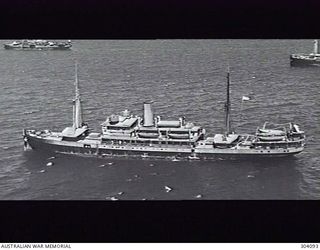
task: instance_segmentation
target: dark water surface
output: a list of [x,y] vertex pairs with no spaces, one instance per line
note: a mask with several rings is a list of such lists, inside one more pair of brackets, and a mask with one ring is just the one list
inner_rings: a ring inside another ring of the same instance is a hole
[[[75,42],[72,51],[11,51],[0,49],[0,140],[0,199],[109,199],[114,196],[120,199],[178,199],[238,199],[320,199],[319,115],[319,106],[320,68],[289,68],[289,53],[312,51],[312,40],[180,40],[128,41],[80,40]],[[66,155],[40,155],[35,151],[23,151],[22,128],[61,130],[72,123],[72,100],[74,93],[74,62],[76,58],[79,64],[79,77],[84,109],[84,117],[91,127],[97,130],[108,114],[128,109],[142,116],[142,101],[153,100],[154,114],[169,118],[177,118],[185,114],[188,120],[205,127],[208,134],[222,132],[223,126],[226,77],[226,69],[229,62],[231,70],[232,87],[232,118],[238,132],[252,132],[266,120],[281,123],[296,121],[307,133],[307,147],[304,152],[289,160],[247,161],[207,161],[199,162],[159,160],[143,160],[124,158],[108,158],[104,159]],[[254,93],[255,102],[247,102],[241,105],[241,96]],[[47,161],[54,161],[54,166],[46,167]],[[165,186],[172,187],[172,192],[166,192]]]

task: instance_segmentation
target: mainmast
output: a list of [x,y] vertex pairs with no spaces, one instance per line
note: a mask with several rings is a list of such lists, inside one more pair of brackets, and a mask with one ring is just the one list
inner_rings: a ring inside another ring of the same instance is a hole
[[76,62],[75,67],[75,95],[73,113],[73,125],[74,129],[76,129],[82,127],[83,120],[82,117],[81,102],[79,88],[77,64]]
[[318,47],[318,40],[314,40],[314,54],[319,54]]
[[226,135],[230,134],[231,130],[230,125],[230,70],[228,66],[227,79],[227,99],[225,105],[225,113],[226,115],[225,120],[225,124],[226,128],[225,129],[225,133]]

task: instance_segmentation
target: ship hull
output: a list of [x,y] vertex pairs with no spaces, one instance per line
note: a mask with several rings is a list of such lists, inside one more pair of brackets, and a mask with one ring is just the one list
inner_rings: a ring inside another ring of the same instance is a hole
[[188,157],[191,153],[191,149],[187,149],[184,151],[176,151],[168,149],[161,152],[161,150],[156,150],[151,147],[139,146],[135,146],[135,149],[131,150],[127,147],[106,145],[105,147],[101,145],[90,145],[90,147],[86,147],[85,145],[76,142],[64,143],[51,143],[44,140],[28,136],[28,144],[32,149],[45,152],[51,152],[66,153],[91,155],[102,156],[129,156],[146,158],[149,157],[170,157],[174,156],[183,157]]
[[[89,144],[85,144],[77,142],[51,141],[27,135],[26,136],[26,146],[30,146],[32,149],[41,151],[50,152],[66,153],[99,156],[129,156],[143,158],[153,157],[158,158],[175,157],[179,157],[193,160],[200,159],[208,160],[217,159],[247,159],[283,157],[288,157],[300,153],[302,149],[293,150],[268,152],[267,150],[263,151],[247,150],[223,149],[199,150],[188,147],[182,148],[164,147],[166,148],[136,145],[125,145],[127,146],[113,145]],[[193,159],[194,154],[196,154],[195,159]]]
[[65,46],[49,47],[44,46],[28,47],[14,46],[8,45],[4,45],[4,48],[8,50],[70,50],[71,48],[71,46]]
[[317,60],[304,58],[298,58],[290,56],[290,66],[295,67],[301,67],[318,66],[319,68],[320,64],[320,59]]
[[217,158],[228,159],[241,159],[245,158],[249,159],[264,158],[273,158],[278,157],[276,158],[290,157],[295,155],[301,152],[302,151],[296,152],[286,152],[280,153],[282,152],[274,153],[259,153],[247,151],[247,152],[232,150],[235,152],[230,152],[230,149],[229,152],[219,152],[219,151],[207,153],[198,153],[202,159],[213,159]]

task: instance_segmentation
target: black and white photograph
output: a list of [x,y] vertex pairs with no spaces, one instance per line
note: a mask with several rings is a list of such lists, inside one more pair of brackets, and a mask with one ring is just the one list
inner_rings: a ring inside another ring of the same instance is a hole
[[320,57],[317,40],[192,39],[164,40],[4,40],[1,52],[1,105],[2,109],[1,132],[1,177],[1,199],[54,200],[181,200],[205,199],[209,200],[242,199],[320,199],[319,170],[319,107]]
[[0,4],[0,187],[0,241],[8,243],[4,248],[9,248],[11,242],[49,243],[48,248],[69,243],[145,242],[242,243],[256,242],[301,243],[300,248],[314,248],[319,240],[320,158],[319,107],[320,61],[319,2],[315,0],[302,1],[212,0],[168,0],[155,1],[133,0],[27,0],[3,0]]

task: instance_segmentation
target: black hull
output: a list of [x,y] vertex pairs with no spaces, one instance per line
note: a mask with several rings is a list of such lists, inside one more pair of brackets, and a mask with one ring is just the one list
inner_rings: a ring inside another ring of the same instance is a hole
[[28,136],[28,144],[31,148],[35,150],[40,151],[47,153],[63,153],[81,155],[104,156],[108,157],[112,156],[123,156],[143,159],[146,158],[160,158],[164,159],[167,158],[171,159],[178,158],[193,160],[231,160],[244,159],[248,160],[265,159],[271,159],[289,158],[298,153],[290,153],[261,155],[257,154],[233,154],[205,153],[197,154],[198,159],[192,159],[192,154],[184,152],[162,152],[160,151],[152,152],[144,150],[138,151],[125,150],[113,149],[107,149],[99,148],[98,150],[95,148],[91,148],[68,146],[58,145],[47,143],[44,140],[31,137]]
[[307,67],[311,66],[318,67],[316,66],[320,67],[320,60],[314,61],[316,60],[311,59],[297,58],[290,57],[290,66],[295,67]]

